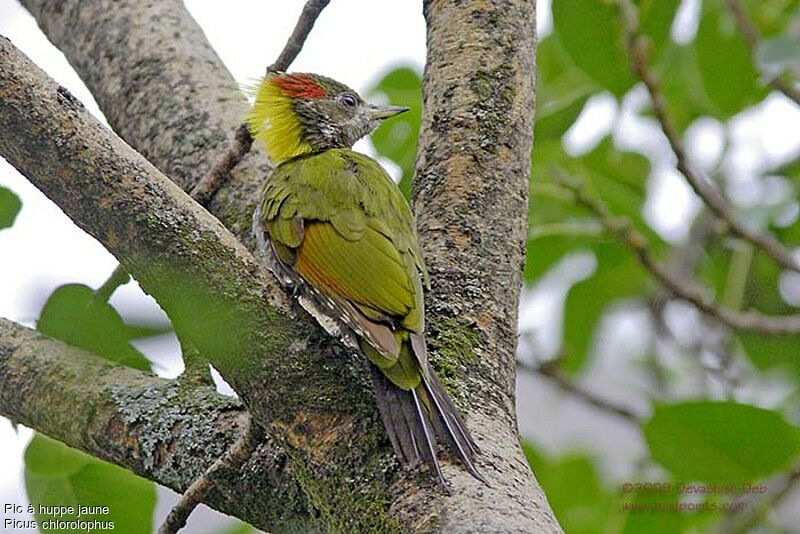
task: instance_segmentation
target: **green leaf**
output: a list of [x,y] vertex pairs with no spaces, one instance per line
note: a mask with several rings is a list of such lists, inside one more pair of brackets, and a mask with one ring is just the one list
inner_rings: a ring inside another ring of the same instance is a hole
[[617,9],[610,3],[599,0],[556,0],[552,5],[554,32],[576,65],[603,87],[620,98],[634,84],[635,80],[630,70],[628,58],[624,48],[624,38]]
[[670,32],[681,0],[635,0],[639,6],[640,28],[641,33],[647,36],[650,47],[649,58],[651,62],[656,61],[660,58],[663,49],[670,44]]
[[623,510],[628,502],[633,507],[625,514],[623,526],[621,530],[622,534],[655,534],[668,533],[675,534],[684,532],[686,521],[686,514],[676,511],[650,511],[649,506],[656,510],[657,505],[670,505],[679,501],[679,497],[671,493],[653,493],[623,494],[620,505]]
[[409,198],[411,181],[413,175],[422,111],[422,81],[420,75],[411,67],[401,67],[393,70],[387,74],[367,93],[371,96],[382,95],[387,99],[389,104],[406,106],[410,108],[408,112],[399,115],[388,121],[374,132],[371,137],[374,148],[378,154],[391,160],[402,169],[402,177],[399,185],[402,192]]
[[783,336],[767,335],[754,332],[738,332],[737,336],[749,359],[759,370],[766,370],[776,368],[782,368],[793,373],[795,379],[800,379],[800,359],[798,355],[800,344],[800,336]]
[[43,308],[36,329],[47,335],[111,360],[141,370],[150,370],[149,361],[129,343],[130,333],[116,310],[109,304],[101,299],[96,298],[93,290],[87,286],[79,284],[69,284],[58,287],[50,296]]
[[[697,60],[695,46],[671,44],[663,50],[661,59],[652,66],[657,75],[660,86],[665,98],[668,113],[679,130],[684,131],[693,121],[702,116],[716,114],[715,108],[705,91]],[[647,114],[653,116],[652,108],[648,108]]]
[[555,34],[551,34],[537,45],[537,87],[536,96],[537,100],[534,133],[535,142],[539,143],[546,139],[559,139],[577,119],[589,97],[600,89],[583,71],[574,65]]
[[755,24],[764,38],[772,38],[790,30],[798,19],[797,16],[800,11],[800,0],[744,0],[743,4],[749,17]]
[[174,331],[174,330],[171,324],[135,324],[126,323],[125,328],[125,335],[128,340],[142,339],[166,334]]
[[[121,533],[139,534],[151,531],[156,498],[155,484],[139,477],[117,466],[101,461],[40,434],[36,434],[25,451],[25,483],[29,501],[34,507],[34,514],[39,525],[48,520],[71,521],[97,521],[106,523],[106,528],[91,529],[97,532],[106,530]],[[108,511],[78,516],[78,506],[89,507],[108,507]],[[62,532],[87,532],[86,528],[55,528],[47,530]],[[72,507],[74,512],[57,515],[51,507]],[[108,522],[113,522],[113,527],[108,528]]]
[[705,91],[714,105],[715,117],[725,119],[762,100],[769,91],[761,84],[750,53],[731,14],[725,8],[723,0],[708,0],[704,3],[697,36],[694,42],[694,46],[702,80]]
[[600,321],[609,306],[623,299],[639,295],[649,279],[636,260],[624,246],[615,242],[596,245],[593,250],[597,259],[597,267],[595,273],[585,280],[579,282],[570,289],[566,299],[564,314],[564,356],[561,362],[564,371],[575,372],[581,368],[590,356],[595,333],[600,325]]
[[[552,6],[554,26],[554,31],[577,66],[603,87],[619,97],[625,94],[635,82],[624,40],[624,34],[617,7],[611,2],[600,0],[555,0]],[[639,0],[639,6],[642,32],[647,35],[654,51],[654,60],[668,38],[669,32],[678,4],[678,0]]]
[[800,452],[800,430],[786,422],[779,413],[749,405],[730,402],[699,401],[657,406],[652,417],[642,428],[653,459],[667,469],[680,481],[699,481],[711,484],[738,484],[759,480],[788,465]]
[[600,534],[604,532],[604,525],[608,522],[611,511],[611,503],[613,496],[603,486],[601,479],[592,459],[583,454],[568,454],[554,461],[543,458],[531,443],[523,441],[523,450],[536,477],[543,489],[554,512],[565,532],[572,534]]
[[[646,185],[650,170],[650,161],[644,156],[634,152],[622,152],[616,148],[610,136],[606,136],[592,151],[577,159],[566,168],[573,174],[587,180],[589,189],[602,198],[614,215],[630,217],[643,232],[649,232],[641,214],[646,195]],[[650,233],[649,236],[655,238],[655,234]]]
[[21,201],[17,195],[5,187],[0,187],[0,229],[8,228],[12,226],[21,208]]

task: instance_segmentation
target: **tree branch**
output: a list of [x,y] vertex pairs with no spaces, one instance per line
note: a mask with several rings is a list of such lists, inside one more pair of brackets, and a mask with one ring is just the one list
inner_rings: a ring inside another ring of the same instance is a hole
[[[106,360],[48,338],[35,331],[0,318],[0,411],[2,415],[95,456],[114,463],[179,492],[184,490],[205,470],[216,455],[221,455],[240,433],[245,413],[238,401],[217,394],[213,387],[180,388],[176,382],[162,379]],[[261,443],[254,458],[242,469],[217,475],[217,488],[207,495],[204,502],[222,512],[236,515],[266,531],[283,531],[312,525],[309,507],[283,452],[267,439]]]
[[[246,154],[250,151],[253,141],[246,123],[242,123],[235,131],[228,149],[216,162],[209,173],[194,186],[191,196],[204,206],[224,184],[231,179],[231,172]],[[292,33],[277,60],[266,71],[285,71],[300,52],[305,41],[322,11],[331,0],[308,0],[300,16]]]
[[[228,136],[240,125],[248,107],[246,99],[197,24],[186,10],[182,0],[156,0],[144,3],[137,0],[23,0],[22,4],[30,11],[47,36],[64,54],[94,96],[113,130],[185,191],[191,191],[202,177],[206,176],[228,150]],[[232,177],[213,198],[207,208],[246,245],[252,245],[251,216],[263,182],[270,168],[262,153],[251,152],[245,156],[232,173]]]
[[285,72],[300,52],[307,38],[322,10],[329,4],[330,0],[308,0],[303,9],[294,29],[285,46],[275,62],[267,69],[268,72],[272,71]]
[[777,316],[766,315],[756,311],[738,312],[716,304],[706,296],[709,292],[697,288],[696,283],[679,279],[656,262],[650,253],[646,238],[634,228],[628,220],[614,217],[600,200],[590,195],[580,183],[575,183],[562,173],[557,173],[556,180],[574,193],[576,201],[594,213],[600,223],[608,233],[615,236],[636,255],[641,265],[673,295],[692,304],[703,312],[733,329],[748,330],[770,335],[790,335],[800,333],[800,316],[795,315]]
[[[559,526],[522,453],[517,432],[514,396],[518,305],[525,251],[534,106],[535,2],[531,0],[501,0],[490,2],[457,2],[425,0],[422,6],[427,25],[427,54],[424,78],[424,105],[413,189],[423,256],[431,276],[432,290],[426,296],[426,327],[433,363],[471,415],[469,423],[482,451],[482,468],[492,487],[482,488],[460,469],[445,472],[455,491],[442,529],[461,531],[466,522],[479,531],[560,532]],[[471,498],[478,490],[484,495],[478,503]],[[457,374],[465,377],[464,384],[451,379]]]
[[193,481],[183,494],[176,505],[172,508],[167,517],[159,529],[157,534],[174,534],[184,527],[188,518],[197,506],[204,501],[211,490],[219,484],[220,473],[226,470],[236,472],[240,471],[246,462],[254,453],[262,438],[260,431],[249,415],[245,414],[245,420],[240,431],[240,435],[236,440],[200,477]]
[[191,196],[204,207],[222,186],[232,178],[231,172],[249,151],[252,145],[253,140],[246,123],[242,123],[235,131],[229,144],[228,150],[218,159],[208,174],[195,185],[191,192]]
[[691,187],[716,216],[725,221],[733,234],[754,244],[784,268],[800,272],[800,264],[788,249],[768,232],[760,232],[746,224],[723,196],[712,184],[708,177],[691,165],[682,140],[668,112],[666,100],[654,75],[647,65],[647,39],[640,34],[638,9],[631,0],[618,0],[626,35],[626,41],[633,69],[643,82],[650,96],[654,112],[663,131],[677,159],[677,168],[684,176]]
[[518,361],[517,365],[518,369],[544,377],[550,380],[560,387],[564,391],[569,393],[578,399],[606,413],[619,417],[631,423],[636,424],[641,423],[643,418],[629,408],[619,405],[607,399],[601,397],[587,390],[565,376],[561,370],[555,365],[533,365]]
[[[729,10],[733,15],[740,32],[749,50],[754,62],[756,61],[756,52],[761,41],[761,36],[758,28],[748,15],[746,10],[739,0],[726,0],[727,5]],[[790,81],[785,80],[781,74],[780,74],[769,80],[769,85],[782,93],[796,104],[800,106],[800,90],[795,84]]]

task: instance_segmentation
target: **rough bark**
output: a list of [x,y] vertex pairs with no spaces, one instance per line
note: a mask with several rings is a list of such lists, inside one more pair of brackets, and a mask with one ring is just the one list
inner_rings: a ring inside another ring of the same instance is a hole
[[[213,387],[181,387],[178,382],[166,380],[117,364],[48,338],[34,331],[0,318],[0,409],[3,415],[33,428],[45,428],[50,436],[105,460],[121,465],[140,475],[180,492],[186,489],[237,437],[245,413],[239,401],[216,394]],[[217,487],[207,498],[208,504],[227,513],[246,517],[261,528],[308,529],[310,521],[304,498],[284,454],[266,441],[239,473],[225,473]]]
[[[459,482],[455,497],[448,505],[448,515],[459,518],[448,526],[456,532],[461,521],[466,531],[478,528],[489,531],[502,519],[505,531],[534,532],[560,532],[545,497],[531,473],[520,446],[515,414],[515,359],[518,305],[525,251],[534,107],[535,1],[458,2],[430,0],[423,3],[427,27],[427,58],[424,76],[424,107],[414,185],[414,200],[424,257],[431,275],[433,290],[426,301],[428,325],[438,366],[445,375],[455,371],[463,381],[458,385],[491,473],[492,488],[488,491],[465,482],[464,473],[446,473]],[[479,491],[485,505],[475,505]]]
[[[135,0],[68,0],[55,2],[48,0],[23,0],[22,4],[31,12],[49,39],[61,50],[92,93],[115,132],[187,192],[210,170],[220,154],[225,152],[229,137],[243,120],[247,109],[246,99],[197,24],[179,0],[161,0],[146,2]],[[218,192],[208,209],[243,242],[251,243],[251,215],[269,167],[262,154],[253,151],[234,171],[233,180]]]
[[[436,287],[428,301],[432,357],[468,414],[468,422],[487,454],[483,467],[493,487],[483,487],[452,466],[446,470],[459,495],[448,500],[427,484],[400,478],[386,446],[361,362],[332,343],[253,266],[251,259],[204,219],[200,210],[158,178],[156,198],[165,193],[171,200],[158,206],[168,217],[143,228],[133,228],[148,202],[120,190],[122,212],[104,213],[103,201],[83,198],[89,191],[68,191],[54,183],[52,197],[131,268],[145,289],[166,302],[171,317],[179,312],[182,290],[171,290],[145,263],[131,261],[125,247],[158,248],[156,259],[202,279],[190,291],[235,305],[249,349],[201,339],[200,345],[264,426],[288,448],[300,484],[320,516],[319,525],[326,530],[360,529],[550,531],[559,530],[519,451],[513,407],[513,348],[526,199],[532,115],[533,5],[529,2],[433,2],[426,4],[431,51],[426,76],[426,112],[418,178],[421,239]],[[245,102],[198,27],[177,0],[106,2],[23,0],[53,42],[62,50],[90,88],[115,131],[188,190],[212,165],[243,116]],[[208,209],[248,246],[250,213],[268,166],[262,156],[253,152],[236,169],[233,180],[218,193]],[[114,183],[84,184],[102,199]],[[123,236],[111,236],[102,226],[128,228]],[[37,136],[53,135],[68,143],[58,132],[35,132]],[[218,278],[220,265],[228,267],[228,277]],[[190,328],[192,336],[203,338],[202,328]],[[461,208],[450,216],[451,201]],[[137,191],[149,191],[144,178]],[[422,209],[422,199],[430,199],[431,207]],[[53,99],[52,90],[36,97]],[[471,171],[476,182],[463,179]],[[498,185],[488,178],[497,172]],[[211,246],[218,237],[225,245]]]

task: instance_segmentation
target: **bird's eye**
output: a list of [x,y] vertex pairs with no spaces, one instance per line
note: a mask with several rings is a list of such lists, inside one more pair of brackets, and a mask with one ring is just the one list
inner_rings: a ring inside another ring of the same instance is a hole
[[356,98],[352,95],[348,94],[345,94],[341,96],[340,100],[345,106],[353,108],[357,106],[357,102]]

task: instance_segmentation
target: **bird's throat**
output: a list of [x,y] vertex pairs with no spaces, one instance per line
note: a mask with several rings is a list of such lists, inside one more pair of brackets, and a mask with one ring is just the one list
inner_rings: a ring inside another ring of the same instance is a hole
[[293,106],[292,98],[288,96],[278,87],[272,83],[273,78],[269,76],[260,82],[257,89],[255,102],[246,119],[251,134],[255,140],[261,142],[271,162],[276,166],[283,162],[301,155],[307,154],[313,151],[312,145],[302,140],[302,127]]

